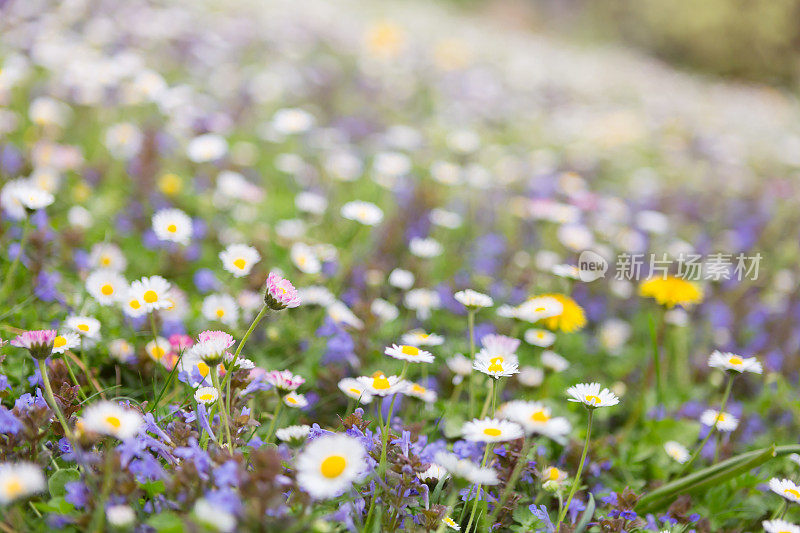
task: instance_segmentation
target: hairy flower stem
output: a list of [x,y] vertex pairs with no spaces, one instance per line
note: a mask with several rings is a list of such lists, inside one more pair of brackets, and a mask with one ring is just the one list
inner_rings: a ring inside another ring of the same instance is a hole
[[[259,323],[266,314],[269,309],[267,305],[265,304],[251,323],[250,326],[237,347],[232,360],[224,377],[223,386],[225,388],[226,408],[232,417],[231,407],[231,387],[230,382],[232,374],[244,345]],[[220,388],[220,394],[223,392]]]
[[735,375],[734,374],[730,374],[717,417],[715,419],[714,423],[710,428],[706,436],[688,461],[684,465],[679,475],[680,476],[684,475],[688,470],[691,465],[699,455],[711,437],[715,432],[717,428],[717,424],[720,420],[730,396]]
[[[475,312],[474,310],[468,310],[468,331],[470,351],[470,359],[474,365],[475,355],[474,323]],[[474,372],[470,372],[469,377],[469,417],[472,417],[475,409],[474,386]]]
[[594,409],[589,409],[587,425],[587,431],[584,445],[578,469],[570,490],[566,503],[562,508],[559,514],[558,520],[555,527],[555,532],[558,533],[560,526],[564,519],[567,513],[572,500],[580,484],[581,476],[584,465],[587,455],[590,442]]
[[66,437],[74,446],[74,440],[73,435],[62,412],[55,399],[52,389],[47,371],[47,367],[46,360],[42,359],[39,364],[40,372],[44,386],[47,400],[55,413],[64,431]]
[[0,301],[5,301],[5,296],[15,277],[15,274],[22,257],[29,235],[30,223],[27,217],[22,224],[22,234],[18,251],[5,277],[2,287],[0,287]]
[[[223,401],[223,395],[220,387],[217,364],[212,364],[210,370],[212,381],[212,383],[218,392],[217,405],[225,430],[225,435],[230,448],[232,452],[233,445],[231,437],[230,425],[228,415],[225,409]],[[221,437],[219,441],[222,441]]]
[[[482,485],[478,484],[472,509],[467,525],[465,529],[465,533],[469,533],[471,525],[472,525],[480,499]],[[486,442],[486,446],[483,458],[481,464],[481,468],[485,467],[489,453],[491,444]],[[476,525],[476,531],[477,529],[477,523]]]
[[528,462],[528,457],[532,445],[533,439],[525,436],[524,442],[515,466],[509,478],[498,502],[489,519],[489,525],[493,524],[509,497],[515,486],[524,468]]

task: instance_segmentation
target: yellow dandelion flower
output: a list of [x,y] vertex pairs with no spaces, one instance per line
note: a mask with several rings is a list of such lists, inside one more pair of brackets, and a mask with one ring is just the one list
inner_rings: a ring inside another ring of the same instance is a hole
[[562,304],[563,309],[561,313],[543,320],[543,324],[550,330],[560,330],[568,333],[577,331],[583,328],[587,322],[584,310],[577,302],[570,297],[563,294],[547,294],[542,296],[553,298]]
[[644,297],[654,298],[659,304],[669,308],[679,305],[685,308],[702,301],[703,295],[701,288],[694,283],[672,276],[667,276],[666,278],[658,277],[651,278],[642,282],[639,287],[639,294]]

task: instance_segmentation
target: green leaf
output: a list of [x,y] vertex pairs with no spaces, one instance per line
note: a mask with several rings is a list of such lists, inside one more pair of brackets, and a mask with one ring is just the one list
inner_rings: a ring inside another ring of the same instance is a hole
[[148,519],[146,523],[155,529],[159,533],[184,533],[184,527],[183,522],[179,516],[170,512],[165,512],[153,516],[149,519]]
[[647,494],[639,500],[635,510],[641,514],[654,511],[664,507],[680,494],[694,492],[714,486],[747,472],[774,457],[800,452],[800,445],[793,445],[776,447],[773,445],[767,448],[744,453],[706,468],[696,471],[674,481],[670,482]]
[[165,484],[161,479],[156,481],[150,481],[143,484],[142,487],[150,498],[162,493],[165,491]]
[[595,502],[592,494],[589,492],[589,499],[585,509],[581,516],[581,517],[576,526],[574,533],[582,533],[587,527],[589,523],[593,516],[595,509]]
[[62,469],[55,472],[48,480],[48,485],[51,496],[56,497],[64,496],[66,492],[65,486],[67,483],[79,480],[81,476],[77,469],[70,468],[68,469]]
[[38,510],[42,512],[48,513],[69,514],[74,510],[74,506],[68,502],[62,497],[55,497],[46,502],[32,502],[33,506]]

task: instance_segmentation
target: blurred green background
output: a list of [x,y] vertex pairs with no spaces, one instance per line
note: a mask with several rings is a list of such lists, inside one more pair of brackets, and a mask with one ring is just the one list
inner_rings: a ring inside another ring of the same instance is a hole
[[500,17],[504,22],[546,33],[556,33],[571,39],[593,43],[600,41],[630,45],[674,65],[704,73],[753,82],[793,87],[800,87],[800,0],[459,0],[462,5]]

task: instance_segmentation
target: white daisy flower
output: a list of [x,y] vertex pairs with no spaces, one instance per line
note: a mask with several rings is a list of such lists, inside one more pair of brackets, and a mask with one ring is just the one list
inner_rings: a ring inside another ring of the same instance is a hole
[[367,392],[374,396],[385,396],[401,392],[405,389],[407,383],[398,376],[387,376],[381,372],[377,372],[371,376],[360,376],[357,379]]
[[93,317],[83,316],[70,316],[65,322],[65,327],[84,337],[91,339],[95,339],[99,337],[99,333],[101,325],[99,321]]
[[571,430],[571,426],[567,419],[562,417],[552,417],[551,409],[538,402],[531,402],[518,400],[504,404],[498,412],[499,416],[520,424],[527,434],[540,434],[557,441],[561,441]]
[[474,442],[485,442],[490,443],[505,442],[523,437],[523,428],[517,423],[504,420],[487,418],[485,419],[475,419],[465,423],[462,429],[462,434],[466,440]]
[[308,286],[297,289],[302,305],[317,305],[325,307],[332,304],[337,300],[329,289],[323,286]]
[[308,436],[312,426],[306,425],[294,425],[283,428],[277,430],[275,434],[277,439],[285,442],[296,443],[304,441]]
[[435,208],[430,211],[429,217],[430,221],[435,225],[449,229],[458,229],[462,224],[462,217],[457,213],[440,208]]
[[192,511],[194,519],[210,531],[214,531],[220,533],[231,533],[235,531],[236,527],[236,517],[225,509],[205,498],[201,498],[196,501]]
[[800,487],[791,480],[787,479],[772,478],[769,482],[769,486],[772,491],[789,501],[796,503],[800,503]]
[[531,345],[546,348],[551,346],[554,342],[556,338],[555,333],[542,329],[532,328],[525,331],[524,336],[525,341]]
[[187,154],[190,160],[196,163],[211,162],[222,158],[228,152],[228,145],[226,140],[217,134],[207,133],[194,138],[189,143],[187,147]]
[[128,282],[116,271],[110,269],[94,270],[87,276],[85,284],[88,292],[100,305],[111,305],[117,302],[127,293],[128,287]]
[[80,345],[80,336],[74,332],[65,332],[55,337],[52,352],[54,354],[63,354],[68,350],[74,349]]
[[372,400],[372,396],[361,382],[354,378],[344,378],[338,382],[339,389],[347,396],[358,401],[363,404],[369,404]]
[[131,409],[123,407],[113,402],[107,401],[101,401],[91,405],[85,409],[81,418],[83,428],[89,431],[114,437],[124,441],[136,436],[145,423],[141,414]]
[[111,526],[115,528],[125,528],[134,524],[136,517],[135,511],[128,505],[120,504],[118,505],[111,505],[106,508],[106,518]]
[[414,237],[409,243],[409,250],[411,254],[421,258],[428,259],[441,255],[443,251],[443,246],[436,240],[432,238],[422,238]]
[[198,403],[207,404],[213,404],[218,400],[219,396],[219,391],[214,387],[209,387],[201,387],[196,390],[194,394],[194,398]]
[[402,335],[401,339],[404,344],[415,346],[438,346],[444,343],[444,337],[431,333],[426,333],[424,330],[416,329]]
[[291,259],[295,266],[302,272],[308,274],[316,274],[320,272],[323,265],[312,248],[304,243],[300,242],[297,242],[292,245],[290,252]]
[[[168,299],[170,295],[170,283],[161,276],[152,276],[148,277],[144,277],[131,283],[131,287],[126,302],[126,311],[144,309],[140,314],[169,307],[174,304]],[[138,306],[133,303],[134,298],[138,302]]]
[[429,467],[425,471],[416,473],[417,478],[424,482],[436,482],[441,479],[449,476],[447,472],[444,468],[439,465],[435,463],[431,463]]
[[589,408],[594,408],[612,406],[619,404],[619,398],[607,388],[602,388],[599,383],[583,383],[572,386],[567,390],[567,394],[572,397],[568,401],[582,403]]
[[441,299],[438,293],[429,289],[419,288],[410,290],[404,295],[404,303],[405,307],[416,312],[416,315],[419,320],[425,320],[429,318],[433,309],[439,309],[441,306]]
[[522,366],[516,379],[523,385],[529,387],[538,387],[544,382],[544,371],[542,368],[530,366]]
[[749,358],[728,352],[715,351],[709,356],[708,363],[710,367],[717,368],[728,371],[732,371],[740,373],[746,372],[750,372],[758,374],[763,374],[763,369],[761,363],[754,357]]
[[396,319],[399,315],[399,309],[393,304],[381,298],[376,298],[371,302],[370,309],[371,313],[377,317],[383,322],[389,322]]
[[376,205],[372,203],[363,201],[352,201],[343,205],[340,212],[343,217],[350,220],[356,221],[362,224],[370,226],[374,226],[380,223],[383,219],[384,215],[382,210]]
[[407,270],[396,268],[389,274],[388,283],[392,286],[404,290],[409,290],[414,285],[415,279],[414,274]]
[[472,368],[495,378],[506,377],[519,373],[518,365],[518,361],[515,355],[492,355],[484,349],[477,354]]
[[551,272],[555,275],[559,277],[576,280],[579,280],[581,276],[581,272],[580,269],[573,265],[565,264],[558,264],[551,267]]
[[349,489],[354,481],[358,479],[366,468],[366,452],[360,441],[355,438],[342,434],[322,435],[308,443],[298,457],[296,463],[297,479],[299,486],[313,498],[318,500],[337,497]]
[[89,262],[93,269],[107,269],[119,272],[124,271],[127,265],[127,261],[119,247],[111,243],[98,243],[93,246],[90,252],[89,258]]
[[145,346],[145,353],[154,361],[160,363],[164,363],[164,358],[171,350],[171,346],[168,340],[159,336],[157,338],[148,342]]
[[566,359],[555,352],[551,350],[544,350],[541,355],[541,362],[544,367],[556,372],[562,372],[569,368],[570,364]]
[[302,409],[308,406],[308,402],[304,395],[296,392],[292,392],[283,397],[283,403],[290,407]]
[[226,294],[212,294],[205,297],[202,304],[201,311],[205,319],[211,321],[218,321],[234,328],[238,322],[239,316],[239,308],[234,298]]
[[196,358],[212,366],[222,362],[228,350],[233,344],[229,335],[225,334],[215,334],[219,332],[215,332],[210,336],[202,337],[200,341],[195,344],[185,354],[191,358]]
[[470,310],[476,310],[482,308],[491,307],[493,304],[493,299],[488,295],[469,289],[465,289],[454,294],[454,299]]
[[473,368],[473,362],[461,353],[457,353],[446,360],[446,364],[451,371],[458,376],[465,376],[470,374]]
[[326,310],[329,317],[338,324],[343,324],[358,329],[363,329],[365,323],[359,318],[342,302],[337,300],[327,306]]
[[729,413],[721,412],[712,409],[708,409],[701,414],[700,421],[702,424],[710,427],[715,426],[717,430],[724,432],[730,432],[735,431],[738,426],[739,421],[737,417]]
[[223,268],[232,274],[236,277],[240,277],[248,275],[256,263],[261,259],[260,255],[256,249],[250,246],[243,244],[230,244],[224,251],[220,252],[219,256],[223,264]]
[[690,458],[690,454],[687,448],[681,444],[675,441],[666,441],[664,444],[664,448],[667,454],[673,459],[679,463],[682,464],[686,463]]
[[541,297],[535,297],[528,300],[516,308],[515,318],[529,322],[534,323],[544,319],[559,315],[563,312],[563,304],[553,297],[545,296]]
[[800,526],[783,520],[777,519],[775,520],[766,520],[761,523],[766,533],[800,533]]
[[452,475],[458,477],[465,479],[470,483],[474,484],[489,485],[497,485],[500,481],[495,470],[487,467],[482,467],[468,459],[462,459],[453,453],[440,451],[434,456],[434,461]]
[[404,391],[404,395],[415,397],[427,403],[432,403],[436,401],[437,397],[437,393],[434,391],[416,383],[408,382]]
[[311,192],[305,191],[298,194],[295,198],[295,205],[300,211],[317,215],[321,215],[326,211],[328,204],[327,200],[324,196]]
[[399,345],[393,344],[392,346],[385,349],[385,355],[398,359],[414,363],[432,363],[434,360],[434,356],[429,352],[414,346],[408,345]]
[[568,477],[567,472],[561,470],[556,467],[550,466],[552,467],[547,467],[542,470],[541,474],[544,487],[548,489],[555,489]]
[[105,144],[112,156],[118,159],[129,159],[138,153],[142,143],[143,135],[139,129],[132,123],[126,122],[113,125],[106,130],[105,137]]
[[38,493],[45,491],[47,487],[46,479],[40,467],[32,463],[26,462],[21,462],[17,463],[0,463],[0,505],[7,505],[19,499]]
[[39,188],[32,183],[25,181],[22,186],[16,188],[13,192],[17,200],[25,209],[32,210],[39,210],[52,204],[55,199],[52,194]]
[[442,520],[445,525],[451,529],[456,531],[460,531],[461,528],[459,524],[458,524],[449,516],[445,516]]
[[174,242],[185,245],[188,244],[192,234],[192,222],[190,217],[178,208],[168,208],[157,211],[152,218],[152,228],[159,240]]
[[632,327],[628,322],[617,318],[613,318],[603,322],[598,333],[598,337],[602,346],[608,351],[613,354],[618,354],[629,339],[632,333]]

